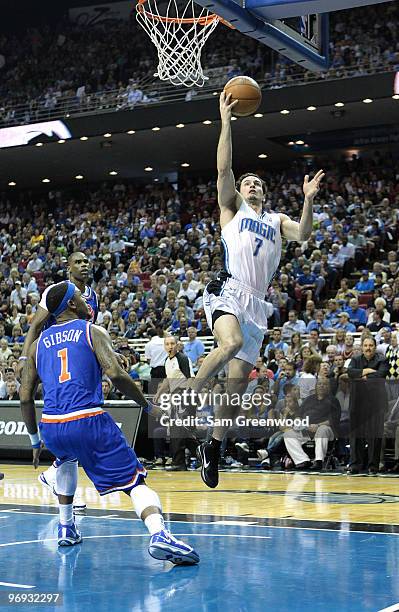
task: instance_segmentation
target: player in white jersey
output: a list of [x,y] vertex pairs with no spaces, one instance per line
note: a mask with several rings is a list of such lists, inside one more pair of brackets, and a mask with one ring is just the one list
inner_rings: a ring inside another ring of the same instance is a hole
[[[312,232],[313,218],[312,204],[324,174],[320,170],[311,181],[306,175],[303,186],[305,198],[300,223],[291,220],[286,214],[265,212],[263,206],[267,187],[260,177],[252,173],[244,174],[236,183],[232,169],[231,114],[236,102],[222,92],[220,99],[220,110],[222,125],[217,154],[218,179],[217,184],[222,240],[225,252],[225,269],[215,280],[208,284],[204,293],[204,305],[208,323],[219,345],[207,356],[190,386],[197,392],[228,363],[228,375],[227,392],[231,398],[233,393],[242,396],[248,384],[248,377],[258,356],[267,326],[267,319],[272,313],[272,306],[265,301],[266,291],[280,263],[282,237],[300,242],[308,240]],[[212,440],[198,446],[198,455],[202,462],[202,478],[209,488],[217,487],[218,482],[218,466],[220,446],[227,429],[223,426],[214,426]],[[228,406],[220,407],[215,416],[219,419],[233,419],[239,411],[239,404],[230,402]]]

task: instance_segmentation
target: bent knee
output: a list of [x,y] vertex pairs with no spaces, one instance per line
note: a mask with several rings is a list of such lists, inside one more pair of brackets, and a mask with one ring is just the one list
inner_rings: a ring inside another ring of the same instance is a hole
[[235,356],[242,348],[243,344],[243,340],[242,336],[238,335],[236,336],[232,336],[224,338],[220,338],[219,346],[223,351],[227,355],[231,358]]

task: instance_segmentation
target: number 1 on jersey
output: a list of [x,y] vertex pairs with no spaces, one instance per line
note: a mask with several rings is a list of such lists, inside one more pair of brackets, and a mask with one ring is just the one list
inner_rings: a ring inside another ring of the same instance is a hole
[[61,372],[59,378],[59,383],[63,383],[68,381],[71,380],[71,374],[68,370],[68,350],[69,349],[65,348],[63,349],[58,351],[57,355],[61,360]]
[[263,240],[260,238],[255,238],[256,245],[255,249],[253,253],[254,256],[257,256],[259,251],[259,250],[263,244]]

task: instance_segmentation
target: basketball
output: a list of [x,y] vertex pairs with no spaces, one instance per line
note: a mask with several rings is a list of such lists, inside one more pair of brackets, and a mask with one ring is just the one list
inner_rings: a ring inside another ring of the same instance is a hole
[[233,113],[234,115],[243,117],[248,116],[256,112],[260,105],[262,98],[261,90],[257,82],[252,78],[245,76],[237,76],[227,82],[224,88],[226,95],[231,94],[231,101],[238,100],[238,104],[233,109]]

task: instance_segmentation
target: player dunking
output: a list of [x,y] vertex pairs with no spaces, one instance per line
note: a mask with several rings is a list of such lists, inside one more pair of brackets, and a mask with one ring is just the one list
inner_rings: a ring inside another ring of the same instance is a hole
[[[67,271],[69,279],[77,286],[88,306],[90,313],[90,321],[94,323],[96,320],[98,312],[98,299],[96,294],[88,284],[90,279],[91,264],[86,255],[82,252],[77,251],[71,254],[68,259],[68,266]],[[20,359],[20,374],[28,352],[31,345],[39,336],[42,330],[47,328],[55,323],[55,319],[49,312],[46,305],[46,298],[48,291],[55,285],[50,285],[43,293],[37,311],[34,316],[26,337]],[[48,469],[39,475],[38,480],[53,492],[57,465],[55,461]],[[83,501],[75,499],[75,510],[78,511],[85,509],[86,505]]]
[[58,457],[59,466],[56,472],[56,487],[59,503],[60,520],[58,530],[58,546],[69,546],[78,544],[83,540],[73,520],[73,498],[77,487],[78,460],[101,495],[121,490],[131,497],[136,514],[143,520],[151,536],[149,550],[150,555],[157,559],[168,560],[176,564],[198,564],[199,557],[192,547],[174,538],[165,528],[159,496],[144,484],[146,472],[120,430],[108,413],[103,410],[102,370],[123,394],[134,400],[148,412],[155,411],[132,380],[121,367],[112,348],[111,338],[105,330],[89,322],[89,308],[74,283],[66,281],[53,286],[46,294],[46,307],[56,318],[56,324],[44,331],[30,347],[23,372],[20,393],[22,415],[32,442],[34,467],[38,466],[41,447],[34,406],[34,392],[39,378],[43,383],[44,405],[40,426],[41,437],[49,450]]
[[[204,293],[204,305],[208,323],[219,345],[207,356],[190,386],[198,392],[208,380],[216,375],[228,364],[227,392],[230,397],[234,394],[243,395],[248,384],[248,377],[258,356],[267,327],[267,319],[272,313],[264,298],[269,285],[280,263],[282,237],[300,242],[307,240],[311,235],[313,219],[312,203],[324,174],[320,169],[311,181],[308,175],[304,178],[303,189],[305,197],[302,215],[299,223],[292,220],[285,214],[264,212],[263,205],[267,189],[265,183],[254,173],[243,174],[235,184],[232,166],[231,114],[236,102],[222,92],[220,99],[220,111],[222,124],[217,153],[218,180],[217,185],[220,212],[221,238],[225,253],[225,270],[219,274],[217,279],[209,283]],[[211,441],[200,445],[197,452],[202,463],[202,480],[213,489],[218,483],[218,465],[221,442],[228,428],[215,425]],[[239,405],[220,407],[216,418],[234,419],[239,409]]]

